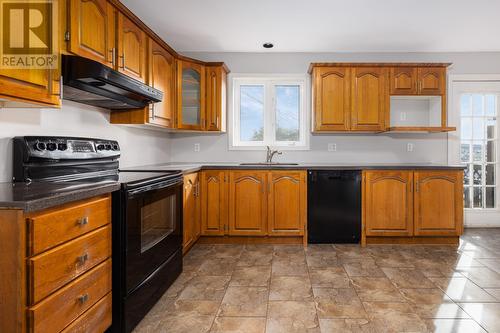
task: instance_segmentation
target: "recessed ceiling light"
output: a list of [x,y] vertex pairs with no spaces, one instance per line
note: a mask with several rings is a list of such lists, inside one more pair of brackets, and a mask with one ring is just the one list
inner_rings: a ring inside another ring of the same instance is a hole
[[273,43],[267,42],[263,44],[263,47],[269,49],[274,47]]

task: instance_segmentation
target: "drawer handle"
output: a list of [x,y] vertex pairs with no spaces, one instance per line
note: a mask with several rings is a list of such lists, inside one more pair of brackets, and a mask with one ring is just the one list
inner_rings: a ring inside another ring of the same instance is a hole
[[88,224],[89,220],[90,219],[86,216],[84,217],[83,217],[77,220],[77,225],[82,226],[84,226]]
[[77,257],[77,261],[79,265],[83,265],[89,258],[88,254],[86,253],[82,255]]
[[82,304],[83,304],[88,301],[89,297],[89,295],[87,294],[83,294],[85,295],[82,295],[78,297],[78,301]]

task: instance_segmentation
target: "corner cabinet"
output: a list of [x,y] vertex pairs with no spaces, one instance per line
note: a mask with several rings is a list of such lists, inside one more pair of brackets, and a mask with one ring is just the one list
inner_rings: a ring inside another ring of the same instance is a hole
[[408,243],[429,242],[443,243],[450,242],[458,242],[458,237],[463,233],[463,170],[449,169],[451,170],[373,170],[363,172],[363,239],[370,244],[370,239],[385,238],[387,240],[391,237],[398,236]]
[[205,66],[201,64],[184,60],[177,60],[177,129],[199,130],[203,130],[205,126],[205,79]]

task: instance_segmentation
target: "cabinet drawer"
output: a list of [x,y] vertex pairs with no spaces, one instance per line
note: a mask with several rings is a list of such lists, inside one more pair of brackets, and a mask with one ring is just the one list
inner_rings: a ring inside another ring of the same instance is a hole
[[34,255],[98,228],[111,222],[111,198],[108,196],[82,202],[78,204],[70,205],[45,212],[28,218],[28,227],[30,247],[29,254]]
[[[58,332],[80,316],[84,312],[92,307],[95,303],[106,295],[111,291],[111,260],[107,260],[90,271],[48,297],[44,300],[35,306],[31,307],[28,311],[31,324],[30,326],[34,332],[47,332],[51,331]],[[89,320],[94,319],[89,317]]]
[[39,255],[28,259],[29,281],[29,296],[30,304],[36,303],[54,291],[87,271],[111,256],[111,226],[108,225]]
[[78,318],[66,328],[61,333],[100,333],[105,331],[111,325],[112,321],[112,294],[110,293],[100,300],[91,308]]

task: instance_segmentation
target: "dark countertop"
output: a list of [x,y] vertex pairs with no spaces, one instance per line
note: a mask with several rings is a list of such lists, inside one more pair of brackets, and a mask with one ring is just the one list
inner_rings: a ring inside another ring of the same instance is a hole
[[159,171],[180,170],[185,174],[208,169],[230,169],[253,170],[265,169],[278,170],[365,170],[428,170],[463,170],[466,166],[458,165],[426,164],[410,164],[406,163],[396,164],[346,164],[324,163],[299,163],[295,165],[272,164],[248,165],[241,165],[240,163],[226,162],[214,163],[208,162],[189,162],[187,163],[168,163],[124,168],[124,170],[150,170]]
[[59,183],[46,183],[34,182],[29,184],[25,183],[0,183],[0,208],[5,209],[21,209],[28,213],[38,211],[60,205],[71,202],[85,199],[113,192],[120,188],[120,183],[113,181],[93,183],[81,183],[77,182]]

